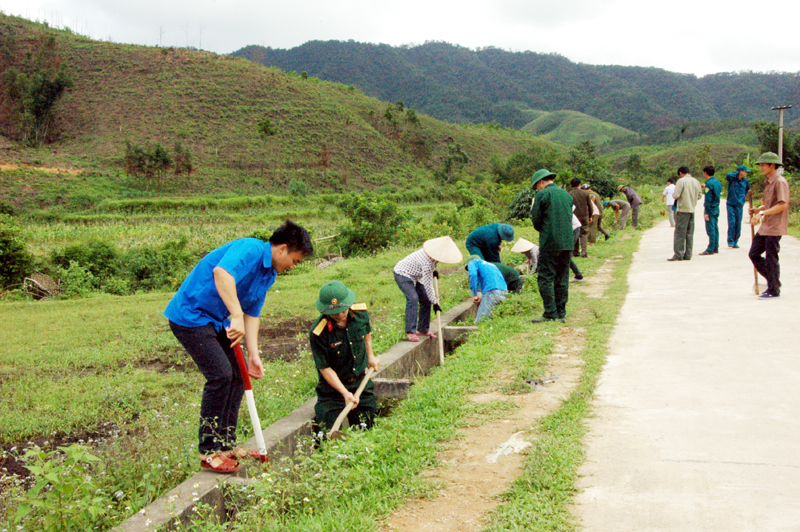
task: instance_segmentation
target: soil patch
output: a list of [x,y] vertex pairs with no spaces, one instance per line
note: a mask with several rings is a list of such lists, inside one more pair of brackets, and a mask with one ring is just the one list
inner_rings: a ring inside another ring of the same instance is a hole
[[262,361],[277,360],[279,359],[288,362],[296,361],[308,345],[308,333],[313,321],[297,317],[276,323],[272,322],[266,324],[262,323],[259,332],[259,345]]
[[[441,465],[429,473],[429,477],[444,486],[437,497],[430,499],[413,499],[392,514],[383,530],[387,532],[409,531],[466,532],[481,530],[485,527],[487,514],[499,503],[499,497],[519,475],[524,456],[520,452],[535,436],[534,424],[540,418],[557,410],[579,382],[583,364],[578,354],[585,344],[585,329],[561,327],[557,336],[555,348],[549,359],[543,385],[537,385],[530,393],[510,395],[497,392],[482,393],[469,396],[472,401],[483,404],[498,400],[513,401],[518,405],[518,410],[502,419],[493,420],[478,426],[460,429],[462,437],[451,448],[440,455]],[[498,386],[514,384],[510,375],[505,375],[496,382]]]
[[12,486],[22,486],[28,489],[33,483],[33,478],[30,472],[26,467],[22,457],[27,450],[37,448],[49,452],[61,447],[78,444],[94,447],[100,445],[110,438],[117,438],[120,434],[120,429],[115,423],[107,422],[92,430],[84,430],[73,433],[59,433],[29,439],[13,443],[5,444],[0,447],[0,495],[4,495]]
[[46,173],[61,175],[78,175],[84,172],[83,170],[41,166],[26,164],[22,164],[0,163],[0,171],[6,171],[15,170],[20,168],[31,169]]
[[[613,273],[622,256],[613,256],[606,260],[591,277],[588,277],[576,287],[574,289],[581,292],[586,293],[588,297],[595,298],[602,298],[605,291],[613,279]],[[573,289],[572,285],[569,289]]]

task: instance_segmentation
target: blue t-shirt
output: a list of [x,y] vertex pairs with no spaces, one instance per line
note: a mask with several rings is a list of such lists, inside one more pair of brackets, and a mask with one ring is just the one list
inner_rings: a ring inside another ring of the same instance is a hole
[[506,291],[507,285],[501,272],[498,267],[483,260],[476,259],[469,262],[467,266],[469,276],[470,286],[473,296],[477,295],[478,290],[485,293],[495,289]]
[[219,265],[235,279],[237,295],[243,312],[250,316],[259,317],[268,290],[275,281],[277,274],[271,263],[272,258],[271,245],[255,238],[246,238],[232,241],[209,253],[195,266],[165,309],[164,314],[170,321],[185,327],[199,327],[212,323],[218,332],[230,324],[228,317],[230,313],[218,292],[214,280],[213,269]]

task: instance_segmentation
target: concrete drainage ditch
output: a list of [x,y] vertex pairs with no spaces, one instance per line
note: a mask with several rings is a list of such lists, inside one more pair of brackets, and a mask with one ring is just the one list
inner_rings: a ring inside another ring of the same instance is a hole
[[[129,532],[173,528],[178,522],[189,524],[194,516],[197,505],[202,504],[210,508],[220,521],[226,521],[226,508],[220,482],[242,484],[254,481],[248,477],[248,468],[243,468],[234,476],[220,475],[206,471],[200,471],[113,529],[112,532]],[[376,396],[380,399],[404,399],[416,376],[427,374],[431,369],[439,364],[438,340],[425,339],[418,343],[404,341],[396,344],[380,356],[382,369],[374,379]],[[289,414],[263,430],[268,454],[272,463],[293,456],[299,440],[312,435],[311,423],[313,418],[316,398],[312,398]],[[442,314],[442,324],[445,352],[449,352],[465,341],[467,337],[477,327],[457,324],[467,322],[472,323],[476,310],[471,298]],[[248,448],[255,448],[255,438],[243,444]]]

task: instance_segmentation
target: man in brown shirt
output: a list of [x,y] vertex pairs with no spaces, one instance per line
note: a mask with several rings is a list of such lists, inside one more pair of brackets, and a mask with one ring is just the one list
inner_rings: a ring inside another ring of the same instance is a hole
[[767,177],[762,204],[757,209],[750,208],[751,225],[761,225],[754,237],[749,253],[750,258],[755,268],[767,281],[767,290],[760,295],[761,300],[780,297],[780,269],[779,262],[780,240],[782,235],[786,235],[788,230],[788,213],[790,189],[787,181],[778,171],[778,167],[782,166],[782,162],[778,155],[772,152],[764,152],[755,163],[759,165],[760,172]]
[[588,237],[589,230],[592,220],[593,214],[591,197],[586,190],[581,189],[581,181],[578,177],[571,179],[572,190],[569,192],[573,199],[574,209],[574,215],[577,217],[581,224],[579,240],[575,245],[573,252],[573,256],[578,256],[578,246],[580,246],[580,257],[587,257]]

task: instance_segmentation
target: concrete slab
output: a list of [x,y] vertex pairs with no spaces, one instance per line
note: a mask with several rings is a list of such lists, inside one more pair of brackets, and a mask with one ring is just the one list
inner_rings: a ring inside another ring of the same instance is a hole
[[744,225],[739,250],[726,247],[727,228],[724,205],[720,219],[721,245],[719,255],[699,256],[708,243],[701,214],[696,217],[694,256],[690,262],[670,262],[673,231],[665,220],[644,234],[628,275],[630,290],[610,341],[610,352],[598,386],[586,444],[587,460],[582,467],[573,509],[587,531],[759,531],[800,530],[800,458],[797,452],[800,435],[800,365],[797,330],[800,319],[800,243],[790,236],[781,240],[782,297],[772,300],[760,300],[753,294],[753,269],[747,255],[751,240],[749,225]]

